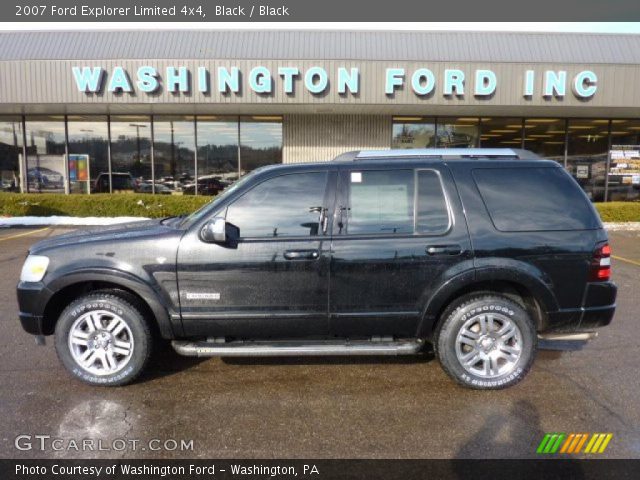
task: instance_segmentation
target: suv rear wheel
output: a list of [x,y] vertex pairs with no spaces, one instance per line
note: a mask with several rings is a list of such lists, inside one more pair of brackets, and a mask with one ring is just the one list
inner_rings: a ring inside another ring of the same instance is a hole
[[465,386],[478,389],[500,389],[516,384],[528,373],[534,359],[537,345],[537,337],[533,322],[526,310],[516,302],[500,295],[483,295],[473,294],[462,297],[447,308],[435,334],[434,348],[444,370],[459,383]]
[[63,311],[56,326],[55,343],[57,353],[67,370],[82,381],[94,385],[114,386],[129,383],[139,375],[147,362],[151,351],[152,339],[149,327],[140,311],[123,297],[112,291],[98,291],[76,299]]

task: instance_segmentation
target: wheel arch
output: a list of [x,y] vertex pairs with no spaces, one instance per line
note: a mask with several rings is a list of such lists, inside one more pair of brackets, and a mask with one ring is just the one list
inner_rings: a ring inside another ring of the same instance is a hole
[[155,330],[164,338],[170,339],[175,338],[175,327],[172,323],[168,308],[162,303],[157,294],[147,285],[138,279],[123,277],[115,275],[88,273],[77,273],[57,279],[49,288],[54,292],[48,300],[43,310],[42,327],[44,335],[50,335],[54,333],[56,324],[61,313],[68,304],[75,299],[85,294],[100,290],[117,290],[122,292],[126,299],[133,303],[150,322],[150,327]]
[[423,310],[422,320],[419,326],[418,337],[425,338],[430,338],[441,320],[442,315],[450,304],[458,298],[471,293],[495,293],[503,295],[517,302],[524,307],[534,320],[536,329],[539,331],[544,329],[548,321],[547,312],[558,310],[557,302],[550,288],[540,277],[536,277],[522,271],[509,271],[494,269],[477,270],[473,276],[468,272],[457,277],[441,287],[429,300]]

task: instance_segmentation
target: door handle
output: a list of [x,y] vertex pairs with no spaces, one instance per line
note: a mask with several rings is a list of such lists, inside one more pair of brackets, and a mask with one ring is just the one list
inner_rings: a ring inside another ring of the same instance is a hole
[[284,258],[288,260],[306,260],[310,259],[314,260],[319,258],[319,251],[314,249],[310,250],[288,250],[284,252]]
[[426,253],[429,255],[458,255],[462,253],[462,247],[459,245],[430,245],[426,247]]

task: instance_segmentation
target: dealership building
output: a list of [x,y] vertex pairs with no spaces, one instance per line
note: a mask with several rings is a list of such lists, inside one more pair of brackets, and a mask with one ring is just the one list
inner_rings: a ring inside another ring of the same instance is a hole
[[275,31],[98,31],[90,32],[0,32],[0,167],[3,191],[79,193],[131,191],[170,194],[210,194],[256,167],[276,163],[327,161],[344,152],[359,149],[478,147],[524,148],[563,164],[594,200],[634,200],[640,196],[640,36],[560,33]]

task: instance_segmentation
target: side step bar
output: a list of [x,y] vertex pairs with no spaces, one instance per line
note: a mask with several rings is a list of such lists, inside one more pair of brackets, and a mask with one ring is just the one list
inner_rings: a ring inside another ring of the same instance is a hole
[[558,333],[538,334],[538,348],[544,350],[551,350],[564,351],[579,350],[586,346],[589,341],[597,337],[598,332],[580,332],[576,333]]
[[581,332],[577,333],[557,333],[539,334],[538,337],[543,340],[550,341],[588,341],[593,339],[598,336],[598,332]]
[[213,341],[172,341],[172,345],[176,352],[184,356],[207,357],[219,356],[224,357],[260,357],[283,356],[317,356],[382,355],[391,356],[416,354],[424,347],[424,342],[416,339],[409,340],[337,341],[250,341],[225,342]]

